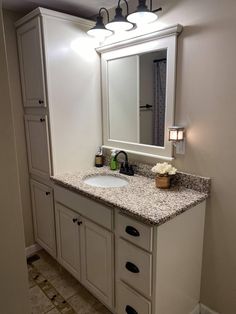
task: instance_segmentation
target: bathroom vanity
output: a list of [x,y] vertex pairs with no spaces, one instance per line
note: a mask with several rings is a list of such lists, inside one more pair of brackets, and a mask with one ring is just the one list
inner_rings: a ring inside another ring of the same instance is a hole
[[[38,8],[16,22],[26,135],[31,186],[35,241],[46,250],[93,294],[115,314],[190,314],[197,306],[199,301],[205,208],[205,201],[209,193],[209,179],[179,173],[177,181],[171,189],[164,191],[156,189],[153,178],[149,177],[150,167],[131,177],[112,172],[106,168],[98,169],[92,168],[97,147],[102,143],[105,149],[119,149],[140,156],[166,160],[173,160],[173,147],[167,138],[168,127],[174,125],[177,39],[182,30],[181,24],[146,33],[95,48],[94,43],[85,32],[93,26],[93,22],[42,8]],[[105,175],[119,177],[121,185],[114,187],[101,187],[88,185],[92,176]],[[156,76],[161,69],[162,74],[162,100],[153,86],[158,84],[152,74],[154,69]],[[101,116],[101,93],[102,94],[103,120]]]
[[[152,178],[137,175],[133,177],[124,176],[106,169],[98,170],[94,168],[89,171],[59,175],[52,177],[55,184],[54,190],[57,246],[57,260],[70,272],[92,293],[114,313],[123,314],[166,314],[173,313],[177,314],[190,313],[197,306],[199,301],[205,210],[205,200],[208,194],[209,179],[189,176],[185,183],[199,188],[195,190],[178,185],[166,191],[157,189]],[[123,187],[108,187],[104,188],[88,185],[84,180],[96,174],[117,176],[129,182]]]

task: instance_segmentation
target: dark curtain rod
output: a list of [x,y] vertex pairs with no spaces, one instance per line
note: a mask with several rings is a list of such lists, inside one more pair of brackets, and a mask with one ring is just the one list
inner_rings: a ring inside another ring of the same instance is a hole
[[153,62],[157,62],[164,61],[166,62],[166,58],[162,58],[164,59],[159,59],[153,60]]

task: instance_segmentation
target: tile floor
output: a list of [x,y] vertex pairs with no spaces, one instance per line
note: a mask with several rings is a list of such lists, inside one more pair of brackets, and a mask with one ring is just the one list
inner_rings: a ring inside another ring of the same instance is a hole
[[31,314],[56,314],[60,313],[65,314],[111,314],[111,312],[107,309],[97,300],[75,279],[47,253],[43,250],[41,250],[33,257],[28,260],[29,291],[31,306]]

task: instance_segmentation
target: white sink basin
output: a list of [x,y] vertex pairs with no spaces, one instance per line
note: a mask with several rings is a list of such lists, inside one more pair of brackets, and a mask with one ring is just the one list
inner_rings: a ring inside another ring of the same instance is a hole
[[118,187],[122,187],[128,185],[129,182],[126,179],[112,175],[94,175],[88,177],[83,180],[84,182],[85,183],[91,186],[98,187],[107,188]]

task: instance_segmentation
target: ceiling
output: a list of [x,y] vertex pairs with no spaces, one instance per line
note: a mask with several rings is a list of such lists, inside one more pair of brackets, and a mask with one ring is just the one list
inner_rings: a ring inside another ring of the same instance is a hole
[[3,0],[3,8],[15,11],[20,11],[23,13],[27,13],[32,10],[39,6],[60,11],[71,14],[83,17],[90,17],[96,15],[99,9],[104,6],[108,9],[115,6],[119,0]]

